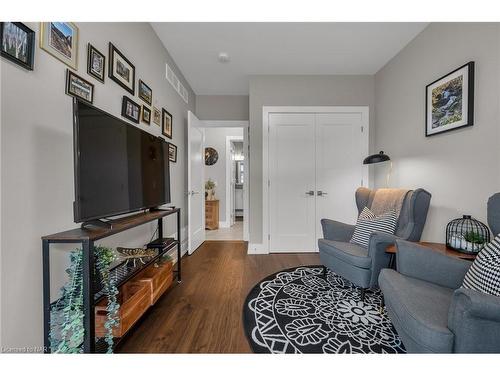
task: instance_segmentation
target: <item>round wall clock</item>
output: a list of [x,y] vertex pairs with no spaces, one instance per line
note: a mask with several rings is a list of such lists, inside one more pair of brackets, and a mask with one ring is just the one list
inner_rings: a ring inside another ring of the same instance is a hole
[[213,165],[217,162],[218,158],[218,153],[215,149],[211,147],[207,147],[206,149],[205,147],[205,165],[209,165],[209,166]]

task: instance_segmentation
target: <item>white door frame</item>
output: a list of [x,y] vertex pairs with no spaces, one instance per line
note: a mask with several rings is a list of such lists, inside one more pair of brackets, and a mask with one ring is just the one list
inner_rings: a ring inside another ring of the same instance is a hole
[[[263,141],[262,147],[263,153],[263,163],[262,168],[263,174],[262,185],[263,197],[262,205],[263,209],[262,226],[262,246],[254,249],[253,253],[269,254],[270,250],[270,243],[269,239],[270,233],[269,187],[270,182],[269,175],[269,115],[273,113],[352,113],[354,112],[362,114],[363,132],[363,145],[366,151],[366,155],[369,155],[369,106],[263,106],[263,129],[262,127]],[[363,168],[363,179],[368,182],[368,186],[372,185],[370,179],[368,168]]]
[[[232,207],[231,198],[231,185],[230,180],[235,177],[231,175],[231,160],[230,149],[232,141],[239,141],[243,142],[244,138],[243,136],[226,136],[225,153],[226,151],[226,221],[227,227],[231,227],[231,205]],[[245,169],[245,159],[243,162]]]
[[[249,148],[249,121],[243,120],[201,120],[205,128],[222,127],[233,127],[231,128],[239,127],[243,128],[243,136],[244,148],[243,152],[244,158],[244,163],[245,177],[243,186],[244,204],[243,239],[245,241],[249,241],[249,181],[248,177],[250,168],[249,163],[249,156],[248,152]],[[226,198],[227,196],[227,187],[226,189]]]

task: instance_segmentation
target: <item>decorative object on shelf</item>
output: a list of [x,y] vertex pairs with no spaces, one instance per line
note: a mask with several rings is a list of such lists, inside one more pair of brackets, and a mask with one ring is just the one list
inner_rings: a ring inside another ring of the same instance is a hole
[[161,125],[161,112],[158,108],[154,107],[153,108],[153,123],[154,123],[159,126]]
[[177,146],[171,143],[168,144],[169,157],[169,161],[174,162],[174,163],[177,162]]
[[390,155],[385,154],[384,151],[380,151],[379,153],[370,155],[363,160],[363,165],[367,165],[386,162],[389,161],[389,169],[386,176],[386,187],[389,187],[390,179],[392,172],[392,162],[389,156]]
[[426,86],[426,136],[430,136],[459,128],[473,125],[474,113],[474,62],[469,62]]
[[0,33],[1,47],[0,51],[2,56],[28,70],[33,70],[34,60],[35,32],[22,23],[18,22],[0,22]]
[[99,81],[103,83],[105,82],[105,56],[92,45],[88,42],[87,51],[87,73]]
[[93,103],[94,93],[94,85],[88,81],[82,78],[69,69],[67,69],[66,74],[66,94],[72,96],[77,97],[91,104]]
[[143,122],[149,125],[150,125],[151,119],[151,110],[145,106],[143,104],[142,109],[142,114],[141,118]]
[[78,68],[78,38],[79,32],[78,28],[74,23],[68,22],[42,22],[40,25],[40,47],[44,50],[76,71]]
[[135,95],[135,66],[113,45],[110,41],[109,46],[109,56],[108,76],[114,81],[121,86],[126,90],[133,95]]
[[172,131],[173,133],[172,124],[173,120],[172,116],[166,109],[162,108],[162,134],[171,139],[172,139]]
[[205,150],[205,165],[206,165],[210,166],[215,164],[218,160],[218,153],[214,148],[210,147],[206,147]]
[[159,252],[157,250],[150,248],[131,248],[117,247],[117,251],[120,255],[120,259],[126,260],[126,264],[129,260],[133,260],[133,267],[137,266],[136,265],[136,260],[139,260],[142,264],[146,264],[142,258],[148,258],[156,256]]
[[149,105],[153,104],[152,103],[152,91],[150,87],[140,79],[139,78],[139,83],[138,94],[140,99],[141,99]]
[[[83,276],[82,272],[83,256],[83,249],[75,249],[70,254],[70,266],[66,271],[69,280],[61,289],[61,296],[51,307],[51,317],[50,338],[51,352],[58,353],[81,353],[84,336],[83,314]],[[118,325],[119,319],[117,314],[119,307],[117,300],[118,291],[115,280],[110,277],[109,268],[116,258],[112,249],[96,245],[94,249],[95,258],[95,266],[107,300],[106,310],[107,318],[104,326],[106,330],[105,339],[108,354],[113,352],[113,328]]]
[[139,123],[141,109],[140,105],[135,102],[126,96],[123,96],[122,103],[122,116],[136,123]]
[[213,181],[213,180],[209,178],[205,183],[206,199],[209,200],[214,200],[215,198],[215,189],[217,185],[217,183]]
[[477,254],[490,240],[490,233],[488,227],[484,224],[468,215],[463,215],[462,218],[455,219],[448,223],[446,230],[446,245],[460,252]]

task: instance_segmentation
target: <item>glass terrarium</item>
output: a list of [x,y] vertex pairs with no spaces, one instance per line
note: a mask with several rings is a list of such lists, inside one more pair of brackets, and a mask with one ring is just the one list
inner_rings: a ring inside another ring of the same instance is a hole
[[464,253],[478,253],[490,240],[490,235],[488,227],[483,223],[473,218],[469,215],[463,215],[462,218],[455,219],[448,223],[446,230],[446,242],[447,246]]

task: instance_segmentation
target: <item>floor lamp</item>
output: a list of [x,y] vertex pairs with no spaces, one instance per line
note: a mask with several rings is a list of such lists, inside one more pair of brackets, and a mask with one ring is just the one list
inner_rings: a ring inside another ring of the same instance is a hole
[[389,156],[382,151],[381,150],[378,154],[374,154],[367,157],[363,160],[363,164],[365,165],[374,164],[378,163],[389,162],[389,170],[386,177],[386,186],[388,189],[389,185],[390,179],[392,172],[392,162]]

